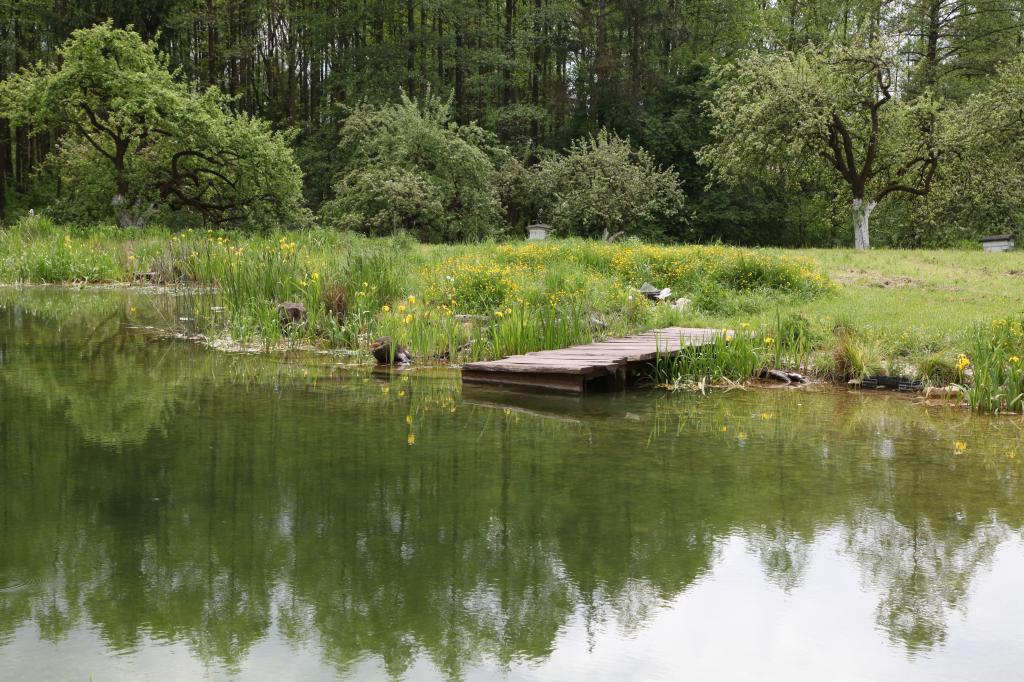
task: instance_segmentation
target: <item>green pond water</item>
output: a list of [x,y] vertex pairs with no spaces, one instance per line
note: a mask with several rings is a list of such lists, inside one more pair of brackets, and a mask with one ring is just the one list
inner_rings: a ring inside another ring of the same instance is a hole
[[1024,678],[1023,422],[913,404],[903,397],[820,390],[731,391],[702,397],[638,391],[573,400],[460,387],[457,374],[434,369],[385,374],[344,366],[336,356],[274,357],[213,352],[187,342],[156,338],[147,327],[176,317],[175,297],[145,293],[0,289],[0,680],[384,679],[547,680],[1007,680]]

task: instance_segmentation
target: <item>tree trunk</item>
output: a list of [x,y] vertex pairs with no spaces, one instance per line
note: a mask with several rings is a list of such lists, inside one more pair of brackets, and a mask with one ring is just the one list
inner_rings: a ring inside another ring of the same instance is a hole
[[868,250],[870,247],[869,234],[869,223],[870,215],[876,206],[876,202],[859,198],[854,198],[852,202],[852,219],[855,241],[855,248],[859,250]]
[[417,48],[415,18],[415,6],[413,0],[406,0],[406,7],[406,87],[409,97],[415,97],[415,60]]
[[466,122],[466,117],[465,113],[466,109],[464,86],[464,60],[466,56],[464,53],[464,45],[463,28],[461,24],[462,19],[461,17],[456,20],[454,27],[455,46],[454,55],[454,96],[456,108],[455,117],[458,122]]
[[513,41],[515,7],[515,0],[505,0],[505,23],[503,41],[503,46],[505,61],[502,73],[503,86],[502,93],[502,106],[509,106],[512,102],[512,83],[513,79],[512,68],[515,56],[514,52]]

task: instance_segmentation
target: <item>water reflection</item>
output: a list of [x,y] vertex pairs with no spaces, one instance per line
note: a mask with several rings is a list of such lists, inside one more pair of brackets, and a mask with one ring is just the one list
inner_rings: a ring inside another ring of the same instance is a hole
[[[865,651],[901,651],[894,665],[950,654],[950,622],[972,615],[971,595],[1001,563],[995,558],[1008,546],[1020,564],[1019,424],[925,409],[900,399],[784,391],[733,393],[708,397],[623,395],[577,401],[523,398],[482,391],[460,395],[456,377],[434,373],[379,375],[339,368],[331,358],[302,363],[207,352],[133,331],[131,294],[110,295],[59,311],[56,293],[41,297],[49,305],[0,306],[0,677],[43,677],[32,654],[35,642],[50,642],[106,679],[159,670],[160,643],[184,645],[194,661],[219,674],[309,668],[316,674],[464,678],[483,673],[525,677],[578,676],[589,664],[603,674],[680,669],[683,648],[668,646],[653,658],[621,643],[655,642],[667,623],[695,635],[731,603],[722,581],[748,601],[732,607],[772,623],[773,634],[846,646],[844,628],[810,630],[817,613],[791,611],[822,584],[855,572],[857,580],[827,597],[844,600],[852,622],[863,606],[878,634],[862,642]],[[762,646],[737,622],[733,640],[708,643],[718,650]],[[122,653],[135,665],[122,675],[106,655]],[[1008,653],[985,641],[1000,663]],[[59,655],[51,672],[66,678]]]

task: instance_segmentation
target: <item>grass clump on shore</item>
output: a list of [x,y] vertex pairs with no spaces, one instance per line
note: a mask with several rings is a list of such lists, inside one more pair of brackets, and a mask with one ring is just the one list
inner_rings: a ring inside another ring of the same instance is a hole
[[746,333],[732,334],[725,329],[710,342],[701,346],[684,347],[679,353],[670,356],[660,357],[654,363],[653,378],[659,386],[673,390],[697,388],[702,391],[706,386],[740,382],[753,376],[769,363],[774,351],[775,338],[766,335]]

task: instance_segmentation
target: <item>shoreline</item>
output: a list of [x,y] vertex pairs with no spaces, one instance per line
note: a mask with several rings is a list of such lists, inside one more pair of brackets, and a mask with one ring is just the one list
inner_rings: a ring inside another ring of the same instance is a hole
[[[270,347],[259,342],[239,343],[229,338],[187,333],[159,326],[139,323],[132,321],[127,326],[157,340],[185,342],[213,352],[240,355],[261,355],[270,358],[330,358],[349,362],[336,362],[335,366],[348,370],[372,368],[376,374],[435,372],[460,375],[461,365],[442,362],[423,362],[404,367],[378,366],[367,349],[327,348],[300,341],[281,341]],[[726,393],[736,390],[799,390],[809,392],[835,392],[844,394],[894,398],[931,408],[952,408],[961,411],[970,407],[961,397],[957,400],[924,397],[923,392],[860,388],[809,374],[806,383],[789,385],[752,377],[735,381],[673,387],[665,385],[637,383],[623,389],[630,392],[655,391],[666,393]],[[205,293],[216,292],[216,287],[197,287],[185,284],[169,285],[131,282],[127,283],[0,283],[0,289],[21,291],[128,292],[157,296],[176,296],[199,292]],[[502,389],[512,394],[532,396],[546,395],[542,392]],[[1003,416],[1020,416],[1013,413],[1002,413]]]

